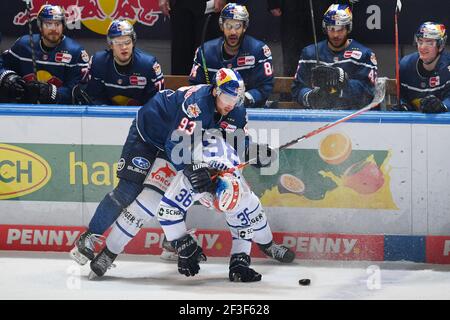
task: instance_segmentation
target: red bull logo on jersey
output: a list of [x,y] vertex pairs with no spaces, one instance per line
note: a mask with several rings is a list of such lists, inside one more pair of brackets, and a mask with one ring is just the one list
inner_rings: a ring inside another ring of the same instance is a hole
[[[129,20],[133,24],[137,22],[147,26],[153,26],[159,19],[159,15],[162,14],[158,4],[158,0],[53,0],[51,5],[56,5],[62,7],[66,12],[66,19],[69,24],[75,21],[79,21],[87,28],[94,32],[104,35],[106,35],[108,27],[112,20],[123,18]],[[30,0],[30,14],[31,20],[36,19],[41,6],[47,4],[49,0]],[[15,14],[13,21],[14,25],[25,25],[28,21],[28,17],[26,9]]]

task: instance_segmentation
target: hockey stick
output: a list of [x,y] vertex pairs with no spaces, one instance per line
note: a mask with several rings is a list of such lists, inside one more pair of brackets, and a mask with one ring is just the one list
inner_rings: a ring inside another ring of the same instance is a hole
[[[376,83],[375,90],[375,94],[373,99],[368,105],[357,111],[353,113],[335,121],[327,124],[304,135],[298,138],[292,140],[278,147],[277,151],[284,149],[293,145],[301,141],[305,140],[314,136],[339,124],[349,120],[363,113],[372,109],[380,104],[383,100],[385,96],[386,88],[386,78],[378,78]],[[212,177],[212,179],[219,175],[226,173],[231,173],[235,171],[243,168],[252,162],[256,161],[258,158],[253,158],[236,166],[222,172]]]
[[202,60],[202,65],[205,75],[206,82],[208,85],[211,84],[209,77],[208,71],[204,54],[204,44],[206,36],[206,32],[208,27],[210,18],[211,18],[211,14],[208,14],[205,20],[204,26],[203,26],[201,42],[200,51],[201,56]]
[[35,78],[36,82],[37,80],[37,66],[35,53],[33,39],[32,41],[33,32],[32,34],[31,15],[31,3],[30,5],[31,0],[22,0],[26,3],[26,7],[29,33],[29,41],[31,49],[32,60],[33,70]]
[[[29,33],[29,40],[31,51],[32,60],[32,64],[34,76],[34,81],[38,81],[37,69],[37,65],[35,52],[34,45],[32,37],[33,35],[32,31],[31,18],[31,0],[22,0],[26,3],[26,7]],[[38,98],[36,101],[37,104],[41,104]]]
[[397,103],[400,104],[400,89],[399,58],[399,47],[398,26],[398,16],[401,10],[402,5],[401,0],[397,0],[397,2],[395,12],[395,17],[394,21],[395,27],[395,53],[396,81],[396,85]]
[[316,59],[316,64],[319,65],[320,63],[318,48],[317,36],[316,31],[314,15],[313,8],[312,0],[309,0],[310,9],[312,26],[315,49]]

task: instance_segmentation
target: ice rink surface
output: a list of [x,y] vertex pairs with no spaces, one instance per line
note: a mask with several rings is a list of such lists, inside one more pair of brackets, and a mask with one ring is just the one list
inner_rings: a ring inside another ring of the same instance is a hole
[[[0,251],[0,300],[19,299],[119,299],[182,300],[303,300],[318,299],[327,300],[342,299],[346,300],[363,299],[450,299],[450,266],[412,263],[408,262],[379,262],[306,261],[297,259],[293,264],[283,265],[267,259],[253,259],[252,267],[263,275],[262,281],[254,283],[233,283],[228,280],[228,258],[209,258],[207,262],[202,264],[200,274],[192,278],[178,274],[176,264],[162,261],[156,256],[122,255],[115,262],[116,268],[109,270],[105,276],[99,280],[93,281],[88,280],[89,266],[80,267],[68,257],[68,253],[47,253]],[[311,286],[299,286],[298,279],[311,278]]]

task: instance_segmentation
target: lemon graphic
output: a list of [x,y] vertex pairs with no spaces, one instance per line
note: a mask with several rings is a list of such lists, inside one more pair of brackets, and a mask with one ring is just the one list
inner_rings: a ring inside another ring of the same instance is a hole
[[319,150],[318,150],[320,158],[328,164],[337,165],[345,161],[349,156],[352,150],[352,147],[350,138],[344,134],[340,133],[332,133],[327,136],[321,140]]

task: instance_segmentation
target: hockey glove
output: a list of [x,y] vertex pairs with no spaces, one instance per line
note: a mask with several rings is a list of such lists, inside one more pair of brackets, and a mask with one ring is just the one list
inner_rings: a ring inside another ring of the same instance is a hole
[[322,65],[312,68],[312,72],[311,79],[313,87],[318,87],[323,89],[329,93],[339,92],[346,87],[348,80],[348,76],[346,72],[342,68]]
[[188,234],[183,237],[177,240],[173,240],[171,243],[172,247],[174,247],[178,255],[178,270],[180,274],[183,274],[188,277],[196,275],[200,269],[199,262],[208,260],[203,253],[202,249],[191,235]]
[[447,112],[448,110],[441,100],[435,96],[433,95],[429,95],[424,98],[421,99],[420,106],[420,110],[424,113],[436,113]]
[[94,103],[90,96],[82,89],[80,85],[76,85],[72,90],[72,104],[77,105],[94,105]]
[[262,275],[258,273],[250,267],[251,260],[250,256],[244,253],[240,253],[236,254],[233,254],[230,259],[229,274],[229,280],[233,282],[252,282],[261,281]]
[[[267,144],[258,144],[251,141],[246,149],[245,161],[248,161],[256,158],[256,163],[251,163],[252,167],[259,168],[268,167],[271,163],[277,156],[277,152],[273,149]],[[256,150],[256,154],[254,154],[255,152]]]
[[25,93],[25,81],[18,75],[14,72],[9,70],[4,72],[0,75],[0,86],[6,91],[6,95],[11,99],[19,100],[22,99]]
[[314,89],[306,93],[303,97],[303,104],[305,108],[310,109],[321,109],[326,108],[328,107],[327,102],[328,95],[327,94],[324,89],[318,88],[314,88]]
[[194,192],[199,193],[210,191],[214,189],[214,184],[212,180],[210,171],[207,163],[199,163],[195,164],[191,164],[185,167],[183,171],[184,175],[186,176],[190,183],[192,187]]
[[254,105],[255,101],[253,97],[250,93],[246,92],[245,91],[244,98],[244,106],[246,107],[250,107]]
[[27,96],[29,103],[36,103],[38,102],[44,104],[56,104],[58,96],[57,87],[54,85],[49,83],[45,83],[37,81],[31,81],[26,83]]

